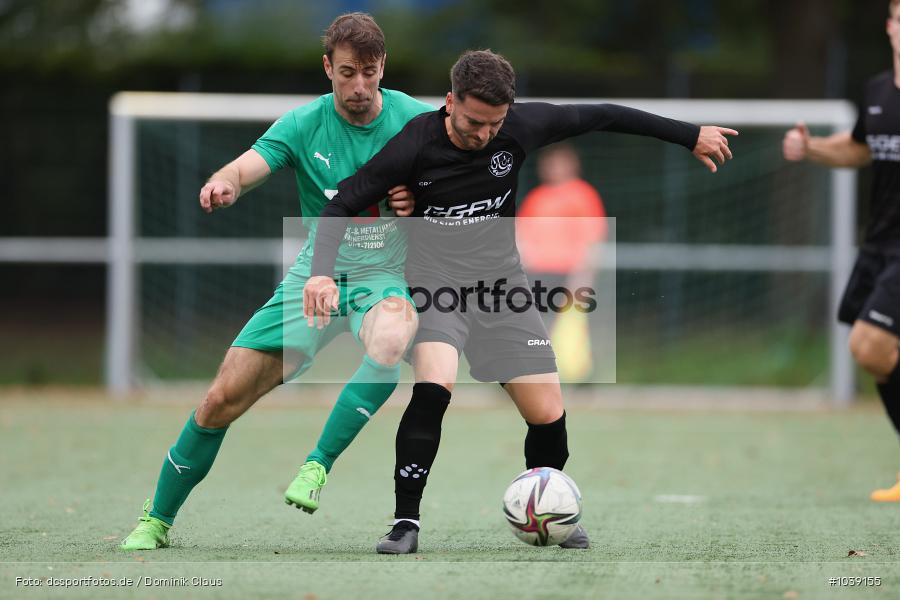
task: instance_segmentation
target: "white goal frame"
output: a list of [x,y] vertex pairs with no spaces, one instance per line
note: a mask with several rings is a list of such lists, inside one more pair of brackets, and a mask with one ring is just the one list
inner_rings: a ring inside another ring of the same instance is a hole
[[[141,264],[256,264],[282,268],[282,239],[246,239],[138,238],[135,234],[136,121],[141,120],[165,120],[271,122],[295,107],[312,101],[317,96],[131,92],[120,92],[109,103],[108,238],[91,239],[53,238],[9,238],[0,241],[0,262],[65,262],[106,264],[108,274],[105,363],[105,383],[111,394],[122,395],[136,386],[136,340],[137,322],[136,269]],[[856,171],[849,169],[830,169],[830,244],[826,246],[787,246],[617,243],[617,268],[636,270],[685,270],[829,273],[829,312],[834,315],[855,256]],[[557,103],[573,102],[588,103],[615,102],[685,121],[738,127],[745,126],[791,127],[798,121],[836,131],[852,128],[856,115],[854,105],[845,101],[811,101],[548,98],[530,98]],[[854,364],[847,348],[848,329],[830,318],[829,397],[839,407],[852,401],[854,394]],[[441,96],[421,98],[439,108],[445,101]]]

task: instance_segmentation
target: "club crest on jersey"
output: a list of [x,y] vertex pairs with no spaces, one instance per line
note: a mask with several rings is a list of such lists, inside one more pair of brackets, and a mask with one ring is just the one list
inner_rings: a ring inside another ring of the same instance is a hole
[[496,177],[502,177],[506,175],[511,171],[513,164],[513,155],[507,151],[497,151],[491,158],[489,167],[490,173]]

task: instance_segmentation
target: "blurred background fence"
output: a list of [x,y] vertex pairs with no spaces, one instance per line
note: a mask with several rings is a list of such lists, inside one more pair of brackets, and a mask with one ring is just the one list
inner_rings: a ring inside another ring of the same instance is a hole
[[[843,0],[723,3],[710,0],[534,3],[525,12],[519,2],[457,0],[313,3],[270,0],[70,0],[7,1],[0,6],[0,73],[9,84],[1,89],[6,215],[0,223],[0,383],[102,383],[109,304],[106,233],[113,229],[108,171],[108,102],[121,89],[299,95],[327,92],[317,36],[337,13],[347,10],[370,10],[385,30],[389,54],[384,85],[427,97],[445,93],[448,65],[467,47],[490,47],[507,55],[517,68],[520,96],[596,98],[858,98],[865,78],[890,66],[890,51],[882,32],[887,2],[857,3]],[[834,259],[834,226],[845,223],[844,237],[857,227],[851,205],[838,215],[831,200],[847,185],[865,199],[866,176],[858,186],[815,167],[783,163],[779,143],[790,118],[807,115],[802,106],[764,123],[721,122],[743,129],[734,145],[739,159],[711,178],[687,154],[651,141],[604,134],[577,139],[586,178],[599,190],[618,227],[619,382],[814,387],[837,390],[832,318]],[[291,174],[281,173],[234,208],[208,219],[196,208],[196,191],[210,172],[246,148],[267,126],[266,119],[237,118],[218,122],[156,119],[134,122],[136,210],[139,237],[264,241],[280,235],[281,217],[298,214]],[[135,271],[137,376],[144,381],[208,377],[241,322],[271,291],[277,266],[272,264],[176,264],[147,260]],[[530,164],[519,187],[523,193],[538,181]],[[841,119],[817,122],[820,134],[841,123]],[[671,253],[673,246],[695,246],[692,254]],[[21,238],[41,238],[22,254]],[[745,265],[722,268],[733,257]],[[675,117],[670,105],[654,107]]]
[[[834,399],[847,402],[853,389],[844,336],[831,317],[851,264],[855,172],[838,170],[822,178],[807,170],[787,170],[775,151],[783,129],[800,118],[825,130],[841,130],[852,125],[853,108],[842,102],[664,101],[627,100],[628,105],[692,121],[707,120],[743,128],[740,159],[712,177],[686,152],[651,140],[613,135],[588,135],[576,140],[586,179],[598,189],[617,224],[617,312],[620,380],[625,382],[828,387]],[[214,371],[222,352],[253,310],[264,302],[281,275],[281,217],[298,213],[291,173],[282,173],[227,211],[208,217],[195,207],[197,181],[244,149],[273,119],[312,97],[144,93],[117,95],[111,103],[110,234],[107,239],[56,241],[55,250],[46,240],[22,238],[5,240],[6,255],[33,261],[101,262],[107,269],[109,295],[105,334],[107,386],[118,393],[151,382],[206,378]],[[524,172],[525,189],[536,182],[533,167]]]

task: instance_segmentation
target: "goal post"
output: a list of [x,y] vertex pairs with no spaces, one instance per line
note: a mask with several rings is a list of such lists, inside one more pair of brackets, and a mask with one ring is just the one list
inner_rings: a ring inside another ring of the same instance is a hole
[[[191,207],[202,182],[213,170],[251,145],[268,125],[289,110],[313,100],[315,96],[121,92],[110,100],[108,283],[105,382],[110,391],[118,395],[155,376],[142,366],[142,336],[165,329],[142,323],[142,303],[151,292],[168,302],[166,312],[179,312],[176,300],[182,293],[178,285],[190,287],[183,297],[202,304],[205,286],[223,285],[210,273],[220,269],[263,268],[272,282],[282,272],[281,240],[275,232],[281,225],[279,209],[255,209],[254,218],[206,228],[192,225],[192,219],[172,208],[178,202]],[[850,402],[854,393],[854,367],[846,346],[847,330],[834,320],[843,286],[851,271],[855,247],[856,171],[819,169],[797,200],[799,210],[827,221],[820,236],[759,242],[745,231],[747,240],[692,241],[667,235],[663,222],[656,237],[642,234],[633,239],[619,235],[616,251],[618,271],[632,273],[710,273],[809,274],[827,279],[827,314],[820,315],[822,332],[827,331],[828,358],[827,379],[828,395],[838,406]],[[738,128],[767,129],[770,136],[801,121],[825,133],[852,128],[856,109],[847,101],[668,100],[568,98],[531,98],[556,103],[618,103],[680,120]],[[671,162],[664,153],[654,158],[653,175],[608,174],[612,186],[648,194],[648,177],[669,177],[659,170]],[[751,148],[758,166],[748,165],[743,181],[758,190],[767,187],[758,183],[777,169],[761,158],[781,149],[758,142]],[[754,200],[736,193],[723,193],[722,210],[732,210],[735,222],[741,221],[741,207]],[[179,276],[151,275],[159,291],[143,289],[141,268],[170,268],[178,270]],[[285,178],[273,192],[289,205],[297,203],[291,180]],[[684,212],[680,196],[662,201],[666,211]],[[678,166],[671,171],[673,185],[694,179]],[[729,169],[741,168],[742,155],[737,151],[735,159],[713,177],[726,177]],[[765,296],[764,282],[740,284],[749,293]],[[818,201],[817,190],[827,195],[820,210],[800,205]],[[180,165],[181,152],[204,159]],[[160,346],[177,353],[174,335]],[[259,229],[256,221],[276,219],[273,227]],[[163,187],[162,197],[153,197],[145,188]],[[431,97],[422,99],[438,107],[444,98]],[[181,323],[197,323],[198,315],[187,315]],[[669,289],[681,290],[684,282],[676,280]],[[154,214],[156,202],[164,215]]]

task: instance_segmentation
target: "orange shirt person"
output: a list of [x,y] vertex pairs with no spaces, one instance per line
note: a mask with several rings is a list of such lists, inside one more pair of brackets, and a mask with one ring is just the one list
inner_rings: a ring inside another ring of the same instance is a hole
[[[576,151],[569,144],[557,144],[547,148],[539,155],[538,172],[541,184],[528,193],[518,210],[517,237],[522,262],[533,283],[539,282],[550,290],[560,287],[573,291],[577,288],[591,284],[590,255],[592,247],[607,237],[606,212],[600,196],[593,186],[581,178],[581,165]],[[592,368],[587,318],[585,314],[569,310],[558,315],[551,310],[543,311],[557,354],[559,371],[564,380],[572,382],[584,381]]]
[[526,270],[533,275],[546,275],[550,279],[563,283],[572,275],[587,268],[591,246],[606,239],[606,212],[599,193],[587,182],[580,178],[580,161],[574,149],[566,144],[557,144],[547,148],[539,155],[538,172],[541,184],[528,193],[518,211],[517,235],[521,257]]

